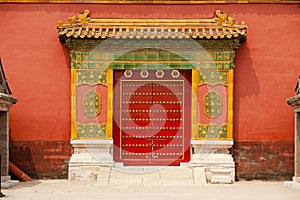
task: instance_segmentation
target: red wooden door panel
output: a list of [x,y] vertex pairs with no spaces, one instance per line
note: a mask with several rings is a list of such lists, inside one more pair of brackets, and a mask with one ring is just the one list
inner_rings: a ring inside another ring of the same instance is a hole
[[[173,71],[175,70],[133,70],[129,71],[119,70],[114,70],[114,77],[114,157],[115,161],[124,162],[125,165],[177,165],[181,162],[186,162],[190,160],[191,111],[190,109],[191,99],[190,81],[191,75],[189,70]],[[176,76],[177,72],[182,75]]]

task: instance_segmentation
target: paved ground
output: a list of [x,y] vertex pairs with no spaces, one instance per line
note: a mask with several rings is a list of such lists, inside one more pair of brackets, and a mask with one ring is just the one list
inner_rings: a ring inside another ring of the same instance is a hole
[[284,186],[283,182],[264,182],[260,181],[238,182],[231,184],[224,185],[208,184],[195,186],[195,185],[176,184],[170,183],[170,185],[166,184],[161,185],[139,184],[124,184],[124,181],[121,186],[117,184],[101,186],[96,181],[84,182],[61,180],[42,180],[30,182],[22,183],[10,189],[2,189],[2,192],[7,196],[0,199],[17,200],[86,200],[103,199],[108,200],[112,199],[117,200],[142,200],[146,199],[153,200],[174,200],[181,199],[210,200],[214,199],[227,200],[293,200],[300,200],[300,190],[295,190],[285,187]]

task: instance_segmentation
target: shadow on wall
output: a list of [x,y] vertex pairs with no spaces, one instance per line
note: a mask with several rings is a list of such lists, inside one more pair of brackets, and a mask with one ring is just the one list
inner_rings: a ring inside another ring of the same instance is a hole
[[243,43],[239,48],[236,53],[235,61],[236,69],[235,67],[234,88],[234,133],[235,133],[234,137],[236,138],[238,133],[238,129],[240,112],[240,102],[241,98],[249,97],[251,96],[255,96],[259,94],[259,83],[257,75],[252,66],[253,64],[251,56],[250,58],[250,53],[247,42]]
[[61,43],[61,47],[64,54],[65,60],[66,65],[68,70],[70,71],[71,67],[69,66],[71,66],[71,62],[70,51],[67,46],[66,46],[62,44]]
[[[239,134],[244,134],[239,132],[240,120],[239,116],[241,116],[240,109],[241,100],[248,97],[256,96],[260,94],[260,84],[256,73],[253,68],[253,63],[246,41],[237,51],[235,61],[236,64],[234,85],[234,138],[235,142],[233,150],[233,154],[236,166],[236,180],[251,180],[255,179],[270,180],[289,180],[293,174],[293,142],[286,142],[282,141],[276,142],[260,142],[238,141]],[[253,107],[248,109],[254,109]]]
[[[10,162],[17,166],[20,169],[29,176],[34,179],[38,178],[37,173],[35,166],[33,157],[31,151],[30,147],[25,144],[20,145],[20,144],[15,143],[12,141],[10,141],[10,154],[9,158]],[[17,179],[16,177],[12,177],[13,179]]]

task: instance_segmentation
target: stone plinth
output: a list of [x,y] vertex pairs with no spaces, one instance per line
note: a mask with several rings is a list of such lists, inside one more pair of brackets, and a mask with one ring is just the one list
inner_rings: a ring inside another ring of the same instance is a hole
[[[5,181],[10,180],[9,171],[9,111],[11,106],[17,102],[17,99],[7,94],[0,92],[0,145],[1,165],[1,182]],[[0,73],[1,75],[1,71],[0,69]]]
[[295,153],[294,157],[295,159],[294,164],[295,162],[294,171],[295,169],[294,174],[293,181],[299,184],[300,184],[300,94],[296,95],[287,99],[287,103],[294,109],[295,115]]
[[71,144],[74,149],[74,151],[70,159],[69,164],[69,180],[97,180],[98,172],[101,167],[113,167],[114,165],[112,150],[113,140],[71,140]]
[[229,151],[233,144],[233,141],[225,140],[192,140],[191,143],[192,151],[192,155],[191,160],[189,163],[190,167],[195,168],[204,168],[207,182],[216,183],[233,183],[235,175],[235,164],[232,156]]

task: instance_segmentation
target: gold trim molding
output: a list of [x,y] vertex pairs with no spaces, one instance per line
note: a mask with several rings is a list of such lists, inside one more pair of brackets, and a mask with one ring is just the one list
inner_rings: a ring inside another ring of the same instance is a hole
[[86,4],[90,3],[97,4],[170,4],[191,4],[189,5],[198,4],[230,4],[234,3],[241,4],[264,4],[268,3],[269,4],[273,3],[278,4],[284,4],[288,3],[291,4],[295,4],[300,3],[300,1],[298,0],[0,0],[0,3],[39,3],[72,4]]

